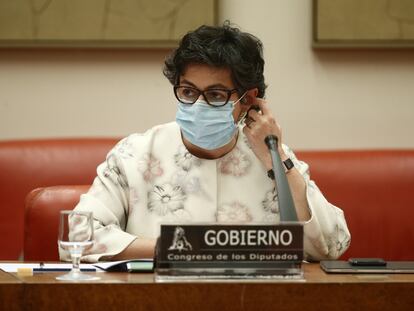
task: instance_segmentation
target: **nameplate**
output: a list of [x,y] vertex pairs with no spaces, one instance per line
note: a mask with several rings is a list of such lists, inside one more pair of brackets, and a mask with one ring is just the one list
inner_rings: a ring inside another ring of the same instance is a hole
[[287,223],[278,225],[161,225],[161,232],[157,247],[157,267],[166,269],[171,268],[224,268],[228,267],[249,268],[261,268],[286,263],[300,263],[303,259],[303,225],[299,223]]

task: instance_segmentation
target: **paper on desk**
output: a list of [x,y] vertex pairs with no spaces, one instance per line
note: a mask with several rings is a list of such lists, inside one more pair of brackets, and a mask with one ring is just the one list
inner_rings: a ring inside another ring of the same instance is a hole
[[[19,268],[25,268],[40,269],[40,263],[0,263],[0,269],[6,272],[17,272],[18,267]],[[72,264],[68,263],[60,263],[52,264],[46,263],[41,267],[44,269],[69,269],[69,271],[72,267]],[[79,269],[96,269],[93,265],[89,264],[81,264]]]
[[106,271],[111,272],[111,271],[115,272],[116,271],[120,272],[123,271],[127,271],[127,263],[134,262],[153,262],[153,259],[147,258],[143,258],[139,259],[134,259],[118,261],[102,262],[97,263],[92,265]]
[[[129,262],[135,262],[139,261],[146,262],[151,262],[154,260],[145,258],[143,259],[137,259],[117,261],[104,262],[100,262],[95,264],[80,264],[80,269],[94,269],[98,272],[111,271],[122,271],[126,270],[126,264]],[[17,268],[26,268],[39,269],[41,268],[40,263],[6,263],[2,262],[4,263],[0,263],[0,269],[6,272],[17,272]],[[46,263],[41,267],[46,270],[49,269],[66,269],[70,270],[72,267],[72,263]]]

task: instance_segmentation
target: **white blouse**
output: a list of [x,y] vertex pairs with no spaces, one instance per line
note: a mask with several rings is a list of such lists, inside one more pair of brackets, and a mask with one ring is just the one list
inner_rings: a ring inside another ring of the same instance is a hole
[[[97,175],[88,193],[81,196],[81,200],[75,209],[81,211],[93,211],[96,243],[82,257],[83,261],[96,262],[101,258],[118,254],[137,238],[158,238],[161,223],[279,223],[279,212],[277,194],[274,183],[268,176],[265,168],[250,148],[247,138],[240,127],[237,143],[233,150],[221,158],[212,160],[198,158],[189,153],[183,143],[179,126],[174,122],[154,127],[143,134],[133,134],[123,139],[108,153],[106,161],[97,167]],[[298,160],[290,149],[284,145],[284,149],[306,181],[306,192],[311,218],[304,226],[305,237],[304,244],[306,258],[314,260],[339,257],[349,246],[350,236],[342,210],[329,203],[309,176],[308,164]],[[61,259],[68,260],[69,256],[65,251],[59,249]]]

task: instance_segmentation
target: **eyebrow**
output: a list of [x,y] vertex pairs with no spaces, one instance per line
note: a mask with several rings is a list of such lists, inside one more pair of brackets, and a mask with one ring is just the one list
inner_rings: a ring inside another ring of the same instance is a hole
[[[232,89],[220,83],[216,83],[218,84],[209,85],[206,89]],[[198,89],[198,87],[193,83],[185,79],[183,79],[180,84],[187,84],[193,87]]]

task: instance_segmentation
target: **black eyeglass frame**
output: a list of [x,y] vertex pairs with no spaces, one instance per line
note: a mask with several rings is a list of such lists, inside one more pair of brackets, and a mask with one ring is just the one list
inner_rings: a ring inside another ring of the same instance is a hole
[[[188,86],[179,85],[175,85],[173,88],[175,97],[176,97],[178,101],[184,104],[192,105],[193,104],[197,101],[201,94],[207,103],[209,105],[213,107],[221,107],[226,105],[229,101],[232,94],[238,91],[238,89],[236,88],[230,90],[226,89],[215,88],[213,89],[208,89],[204,91],[202,91],[194,87]],[[215,105],[210,103],[207,98],[205,94],[205,92],[209,92],[212,91],[223,91],[227,93],[227,98],[225,102],[223,104],[219,105]],[[199,94],[198,95],[193,102],[183,102],[179,97],[176,90],[180,88],[184,88],[191,89],[197,92]]]

